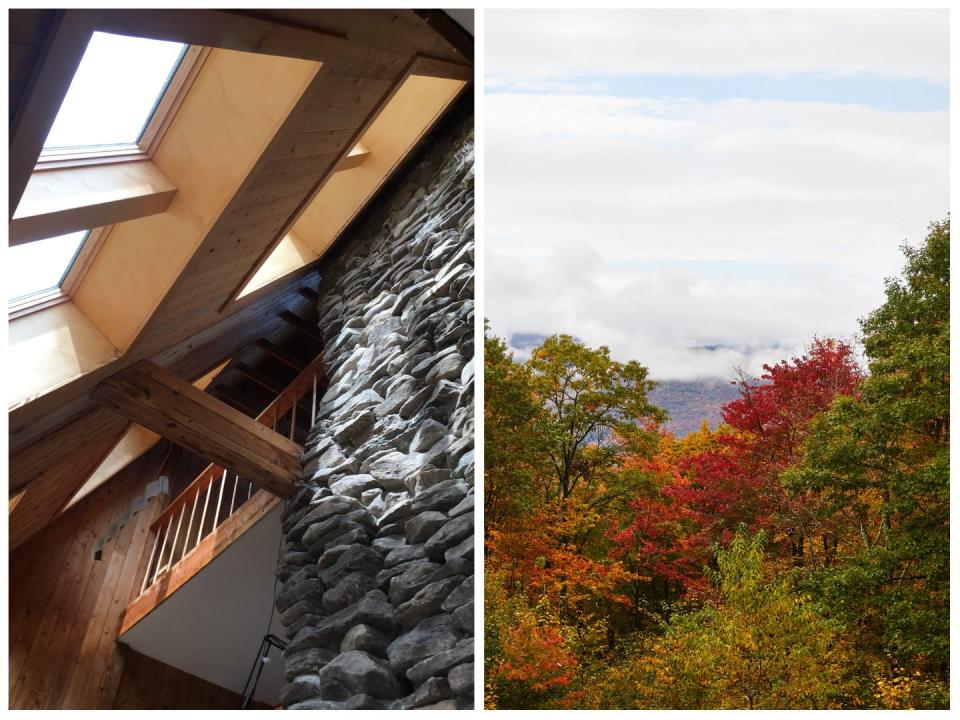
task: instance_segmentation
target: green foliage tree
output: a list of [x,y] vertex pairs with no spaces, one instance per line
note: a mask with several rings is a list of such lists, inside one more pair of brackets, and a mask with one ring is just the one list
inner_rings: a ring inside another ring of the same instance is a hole
[[839,566],[813,575],[808,584],[833,615],[855,628],[861,652],[885,658],[888,672],[912,671],[937,674],[947,680],[949,636],[949,219],[931,225],[925,241],[919,248],[905,247],[906,263],[902,278],[887,280],[886,303],[861,322],[870,375],[861,385],[859,398],[843,397],[813,423],[801,464],[785,473],[785,481],[794,490],[817,490],[832,499],[824,512],[837,513],[848,507],[860,507],[860,543]]
[[496,524],[511,516],[526,514],[541,498],[535,481],[547,461],[543,439],[545,419],[543,408],[537,402],[531,382],[531,373],[526,365],[514,362],[505,342],[498,338],[487,336],[485,340],[484,371],[484,417],[485,513],[489,523]]
[[605,477],[605,471],[615,466],[626,456],[652,455],[657,445],[656,425],[666,419],[665,413],[650,403],[646,394],[655,386],[648,378],[648,370],[636,361],[620,362],[613,360],[606,345],[593,350],[565,334],[550,336],[533,353],[527,364],[532,373],[532,387],[546,414],[543,432],[549,464],[555,481],[545,487],[547,500],[566,500],[580,484],[588,485]]
[[600,697],[589,698],[593,705],[607,706],[605,694],[611,693],[623,704],[623,686],[632,687],[632,705],[639,708],[708,709],[819,709],[839,706],[850,684],[847,671],[847,652],[841,639],[839,624],[820,616],[808,598],[792,592],[787,576],[766,579],[762,531],[752,535],[741,525],[728,548],[716,551],[717,571],[706,570],[718,589],[719,597],[694,611],[674,613],[661,637],[649,639],[638,655],[610,675],[613,683],[600,683]]

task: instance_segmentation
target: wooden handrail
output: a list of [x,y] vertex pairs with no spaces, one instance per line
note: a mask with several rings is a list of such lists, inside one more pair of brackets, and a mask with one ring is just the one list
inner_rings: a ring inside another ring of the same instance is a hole
[[[323,366],[323,354],[321,353],[304,368],[300,372],[274,400],[255,418],[264,425],[272,427],[282,417],[291,411],[295,402],[314,387],[314,379],[319,393],[326,377]],[[316,408],[316,401],[320,398],[315,398],[311,406]]]
[[[305,367],[299,373],[256,418],[257,422],[269,427],[275,427],[278,420],[291,411],[296,403],[307,393],[311,393],[311,426],[314,420],[317,403],[325,388],[325,374],[323,366],[323,354],[321,353]],[[156,533],[167,524],[171,517],[193,501],[198,494],[205,491],[210,483],[215,482],[222,476],[223,468],[214,463],[206,467],[167,507],[150,526],[151,531]]]

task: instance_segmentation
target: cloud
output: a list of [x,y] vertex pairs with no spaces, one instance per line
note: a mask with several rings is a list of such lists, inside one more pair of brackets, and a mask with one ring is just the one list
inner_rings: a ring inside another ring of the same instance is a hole
[[785,76],[802,72],[843,76],[866,74],[942,83],[946,82],[949,53],[948,12],[944,10],[647,10],[588,11],[540,9],[531,11],[495,10],[485,13],[487,86],[555,79],[568,80],[576,75],[677,74],[723,75],[756,73]]
[[[738,364],[756,372],[761,364],[797,353],[813,335],[851,337],[857,332],[856,319],[883,302],[883,278],[898,273],[902,264],[899,246],[904,239],[921,240],[928,221],[944,216],[948,207],[947,113],[887,112],[855,105],[734,100],[718,102],[583,95],[506,93],[486,97],[486,312],[497,334],[570,332],[592,345],[607,344],[618,357],[639,359],[661,378],[725,376]],[[723,346],[713,351],[691,349],[706,345]]]

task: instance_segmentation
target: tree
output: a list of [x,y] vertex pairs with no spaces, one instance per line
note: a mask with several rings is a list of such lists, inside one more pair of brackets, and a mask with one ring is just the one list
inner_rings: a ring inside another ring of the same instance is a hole
[[834,615],[857,627],[861,651],[885,658],[889,670],[937,674],[946,683],[948,670],[949,646],[949,219],[931,225],[924,243],[918,248],[904,247],[906,262],[902,277],[886,281],[886,303],[861,322],[870,374],[861,386],[859,397],[841,397],[815,422],[804,446],[802,464],[784,476],[789,486],[799,491],[814,490],[829,496],[832,511],[858,504],[873,511],[860,527],[859,545],[841,566],[813,575],[811,584]]
[[651,455],[657,444],[656,425],[666,419],[665,413],[650,403],[646,395],[655,385],[648,378],[648,370],[634,360],[622,363],[613,360],[606,345],[592,350],[568,335],[555,335],[546,339],[533,353],[527,364],[532,372],[532,384],[537,398],[547,413],[544,434],[549,465],[555,481],[546,487],[546,500],[567,499],[580,484],[588,485],[603,478],[607,470],[629,455]]
[[532,387],[530,369],[525,365],[514,362],[504,341],[488,335],[485,339],[484,370],[484,418],[485,514],[488,522],[494,524],[530,511],[542,500],[538,479],[547,460],[543,441],[545,420],[543,408],[538,404]]
[[623,685],[634,688],[633,707],[684,709],[820,709],[840,706],[851,684],[847,675],[847,652],[840,636],[838,624],[819,616],[809,598],[791,592],[788,577],[766,579],[762,532],[752,535],[741,525],[728,548],[716,550],[717,571],[708,572],[719,592],[719,599],[693,611],[673,614],[662,636],[649,639],[637,655],[626,661],[627,668],[612,673],[620,688],[605,687],[591,699],[600,703],[608,692],[621,697]]

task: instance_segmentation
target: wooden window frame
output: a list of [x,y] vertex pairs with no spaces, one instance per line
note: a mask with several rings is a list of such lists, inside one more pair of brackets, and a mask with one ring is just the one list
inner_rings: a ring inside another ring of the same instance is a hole
[[81,166],[146,160],[152,157],[210,51],[208,47],[190,45],[186,48],[171,78],[159,99],[137,143],[116,145],[107,147],[71,148],[40,155],[34,168],[34,172]]
[[[178,65],[152,113],[137,144],[85,150],[76,148],[66,152],[49,154],[38,159],[34,172],[75,167],[147,160],[151,159],[209,54],[211,47],[189,45],[183,54]],[[78,287],[100,250],[111,229],[113,225],[91,229],[58,286],[22,296],[8,303],[8,320],[12,320],[69,300]]]

